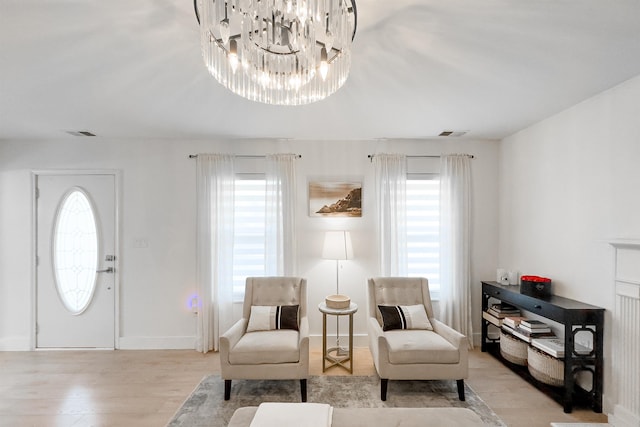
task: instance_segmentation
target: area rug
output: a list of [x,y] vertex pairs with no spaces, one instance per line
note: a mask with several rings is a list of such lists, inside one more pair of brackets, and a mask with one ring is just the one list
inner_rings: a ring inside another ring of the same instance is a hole
[[[389,381],[387,401],[383,402],[380,398],[380,379],[376,376],[311,376],[307,382],[308,402],[326,403],[336,407],[458,407],[469,408],[478,414],[487,426],[506,426],[469,386],[465,384],[465,402],[459,400],[455,381]],[[184,403],[169,423],[167,427],[226,427],[235,409],[246,406],[257,406],[262,402],[300,402],[299,380],[234,380],[232,384],[231,398],[228,402],[223,399],[224,381],[216,374],[204,378]]]

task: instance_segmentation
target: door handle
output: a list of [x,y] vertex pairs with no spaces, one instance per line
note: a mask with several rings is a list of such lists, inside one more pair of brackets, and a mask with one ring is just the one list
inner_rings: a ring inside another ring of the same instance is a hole
[[108,268],[101,270],[97,270],[96,273],[114,273],[115,271],[116,270],[112,267],[108,267]]

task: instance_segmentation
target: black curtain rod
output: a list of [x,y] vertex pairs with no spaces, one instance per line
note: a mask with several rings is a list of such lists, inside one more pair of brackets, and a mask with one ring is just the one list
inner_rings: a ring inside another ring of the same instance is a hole
[[[408,155],[405,157],[410,158],[440,158],[443,156],[439,155]],[[372,161],[375,156],[375,154],[369,154],[367,157]],[[466,155],[470,158],[473,159],[474,157],[474,155]]]
[[[234,155],[234,157],[242,158],[259,159],[266,158],[266,156],[264,155]],[[188,156],[191,159],[196,158],[199,156],[196,154],[192,154]],[[298,155],[295,156],[298,158],[302,158],[302,156],[298,154]]]

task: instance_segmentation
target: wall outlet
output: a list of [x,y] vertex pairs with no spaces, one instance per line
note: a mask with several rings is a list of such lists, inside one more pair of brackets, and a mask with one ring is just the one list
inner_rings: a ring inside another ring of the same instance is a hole
[[191,300],[191,309],[194,316],[197,316],[198,312],[198,299],[195,295]]

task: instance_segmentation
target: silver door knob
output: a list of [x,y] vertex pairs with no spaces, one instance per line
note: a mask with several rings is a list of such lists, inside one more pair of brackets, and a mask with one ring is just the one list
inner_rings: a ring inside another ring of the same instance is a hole
[[96,273],[114,273],[115,271],[116,270],[112,267],[108,267],[108,268],[101,270],[97,270]]

